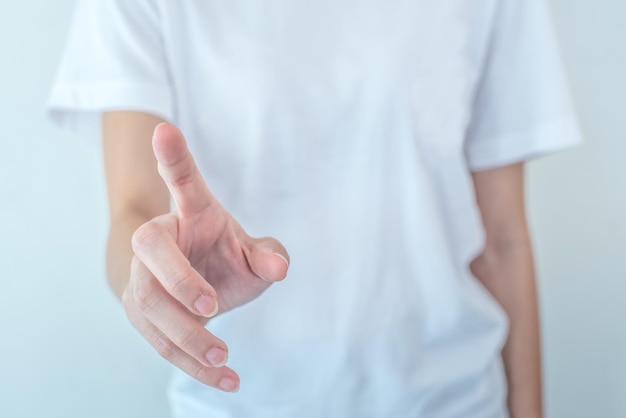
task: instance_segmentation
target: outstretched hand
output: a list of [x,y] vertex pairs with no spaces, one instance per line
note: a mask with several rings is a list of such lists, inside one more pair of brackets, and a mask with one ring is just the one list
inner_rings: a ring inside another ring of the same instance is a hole
[[274,238],[251,238],[212,194],[206,185],[187,147],[182,133],[176,127],[161,123],[154,131],[153,146],[158,163],[158,169],[177,205],[177,211],[155,218],[139,227],[131,239],[135,255],[132,260],[130,280],[122,298],[125,309],[132,324],[163,357],[196,379],[208,385],[227,391],[237,391],[240,379],[233,370],[224,366],[228,357],[226,344],[203,327],[209,318],[242,305],[257,297],[273,283],[286,277],[290,259],[284,247]]

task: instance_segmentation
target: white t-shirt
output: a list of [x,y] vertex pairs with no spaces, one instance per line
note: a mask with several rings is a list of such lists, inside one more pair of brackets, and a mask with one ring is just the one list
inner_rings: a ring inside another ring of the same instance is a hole
[[211,189],[251,235],[273,235],[282,241],[293,258],[288,278],[252,302],[212,321],[209,327],[230,346],[230,366],[242,376],[240,393],[228,394],[206,387],[177,371],[170,391],[175,417],[360,418],[505,418],[506,387],[499,354],[508,329],[503,311],[469,271],[468,264],[482,249],[483,233],[472,187],[470,171],[505,165],[569,146],[580,138],[557,55],[546,6],[542,0],[340,0],[214,0],[81,0],[50,102],[53,118],[93,136],[100,112],[107,110],[137,110],[156,114],[181,127]]

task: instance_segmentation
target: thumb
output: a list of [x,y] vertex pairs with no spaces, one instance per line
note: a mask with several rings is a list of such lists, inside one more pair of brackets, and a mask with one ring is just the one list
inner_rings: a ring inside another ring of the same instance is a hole
[[274,282],[282,280],[286,277],[290,262],[289,256],[286,250],[282,244],[274,238],[265,237],[263,238],[250,238],[246,248],[244,252],[251,270],[262,279],[268,282]]

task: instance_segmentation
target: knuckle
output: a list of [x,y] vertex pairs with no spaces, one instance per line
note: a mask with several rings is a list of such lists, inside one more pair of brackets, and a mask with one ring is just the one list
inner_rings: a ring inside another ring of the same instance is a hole
[[142,263],[141,262],[136,255],[132,255],[130,266],[131,278],[139,272]]
[[140,310],[145,313],[152,311],[158,306],[161,299],[161,294],[156,286],[151,285],[150,281],[145,281],[136,286],[134,292],[134,299],[135,303]]
[[147,222],[139,227],[133,234],[131,241],[132,247],[135,252],[140,252],[145,249],[153,247],[156,242],[160,239],[161,235],[161,230],[159,226],[152,222]]
[[121,302],[127,317],[132,321],[133,317],[137,315],[138,308],[137,304],[135,300],[135,290],[133,285],[129,284],[124,290],[121,296]]
[[192,370],[190,371],[191,376],[197,380],[203,381],[204,373],[203,367],[202,367],[198,365],[197,366],[193,366]]
[[168,176],[168,179],[171,184],[176,187],[182,187],[193,182],[196,176],[196,169],[195,164],[189,153],[185,153],[183,157],[172,165],[170,167],[170,176]]
[[130,291],[128,285],[124,290],[121,296],[121,301],[123,306],[126,311],[129,311],[132,301],[132,292]]
[[169,360],[172,359],[177,349],[173,342],[163,336],[158,336],[154,342],[153,346],[159,355],[165,359]]
[[171,274],[167,279],[167,286],[172,294],[176,294],[180,292],[190,285],[189,284],[193,282],[193,275],[189,264],[185,269],[177,271]]
[[216,386],[217,383],[212,371],[214,369],[210,369],[198,363],[192,367],[189,373],[193,378],[199,381],[207,384],[211,386]]
[[196,345],[198,340],[201,338],[201,330],[194,328],[181,328],[180,332],[176,335],[175,340],[178,346],[190,348]]

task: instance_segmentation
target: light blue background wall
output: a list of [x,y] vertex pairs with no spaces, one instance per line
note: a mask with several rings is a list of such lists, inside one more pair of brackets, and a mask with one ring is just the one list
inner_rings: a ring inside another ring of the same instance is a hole
[[[133,331],[105,284],[103,250],[106,234],[106,202],[99,150],[53,127],[45,118],[44,105],[70,19],[74,0],[0,2],[0,285],[0,417],[14,418],[55,417],[72,418],[137,417],[166,418],[167,406],[164,394],[169,368]],[[532,163],[529,170],[529,209],[535,238],[543,313],[547,409],[549,418],[622,418],[626,416],[626,266],[626,141],[626,81],[626,3],[618,0],[551,0],[558,33],[575,98],[587,138],[586,146]]]

